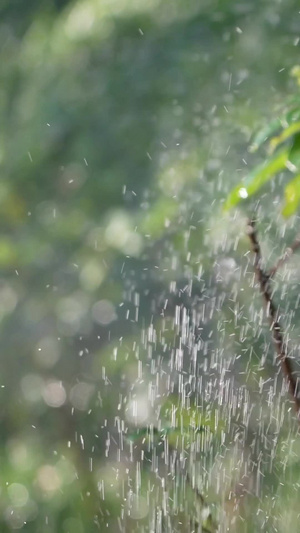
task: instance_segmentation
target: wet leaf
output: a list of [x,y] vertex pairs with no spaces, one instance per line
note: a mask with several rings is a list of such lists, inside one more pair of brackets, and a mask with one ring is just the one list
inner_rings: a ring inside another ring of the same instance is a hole
[[289,111],[286,113],[285,118],[285,123],[288,125],[292,123],[300,120],[300,111],[298,94],[297,96],[291,99],[291,104],[293,103],[294,105],[290,107]]
[[[274,151],[276,147],[290,137],[300,129],[300,111],[298,99],[294,99],[293,102],[294,105],[290,105],[288,111],[280,117],[277,117],[270,122],[256,134],[250,147],[249,151],[253,153],[265,143],[265,142],[271,138],[270,145],[271,150]],[[278,134],[280,129],[283,133]],[[274,137],[277,133],[279,136]]]
[[166,421],[166,427],[169,427],[169,434],[175,434],[176,432],[182,435],[190,436],[202,431],[209,430],[214,434],[224,428],[224,423],[218,416],[218,411],[209,407],[198,406],[193,404],[188,407],[183,407],[175,397],[173,397],[168,399],[161,408],[160,415],[161,418]]
[[244,182],[240,182],[231,192],[227,198],[224,207],[225,211],[226,211],[240,203],[243,200],[256,193],[264,184],[275,176],[279,172],[285,168],[289,157],[289,151],[285,148],[263,164],[256,167],[248,176]]
[[259,147],[283,127],[281,118],[277,118],[273,120],[269,123],[269,124],[259,131],[254,138],[252,143],[249,149],[251,152],[255,152]]
[[129,441],[134,442],[138,441],[141,439],[149,439],[154,445],[153,439],[158,440],[162,439],[167,436],[170,441],[172,445],[176,444],[178,437],[189,439],[197,433],[205,432],[205,427],[196,428],[191,435],[190,426],[183,426],[180,428],[164,427],[159,430],[156,426],[149,427],[143,427],[128,431],[126,437]]
[[285,196],[285,203],[282,212],[283,216],[288,217],[295,213],[298,207],[300,199],[300,173],[295,178],[288,183],[286,187],[284,192]]
[[133,430],[129,430],[127,433],[126,437],[128,441],[135,442],[140,440],[141,439],[150,439],[154,437],[158,438],[163,436],[165,435],[167,430],[162,429],[164,430],[159,431],[158,428],[154,427],[143,427]]
[[296,171],[300,166],[300,133],[299,133],[295,136],[292,147],[289,154],[288,161],[290,164],[294,166]]
[[300,131],[300,121],[297,121],[285,129],[283,131],[279,136],[275,137],[272,138],[269,144],[270,152],[273,153],[278,146],[287,140]]

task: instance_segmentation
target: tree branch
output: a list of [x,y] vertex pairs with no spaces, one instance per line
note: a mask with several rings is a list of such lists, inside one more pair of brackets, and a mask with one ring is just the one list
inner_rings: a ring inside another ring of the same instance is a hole
[[[254,261],[254,266],[257,280],[260,286],[260,290],[264,300],[271,328],[274,345],[277,353],[277,357],[280,362],[283,375],[288,383],[289,391],[292,398],[299,422],[300,422],[300,400],[297,396],[297,381],[294,377],[291,362],[287,355],[287,348],[283,338],[281,327],[279,321],[279,312],[273,300],[273,296],[270,287],[271,274],[267,274],[262,267],[262,261],[261,250],[255,224],[255,222],[252,218],[248,223],[248,233],[255,256]],[[275,273],[278,267],[284,262],[286,258],[283,259],[284,255],[271,272]],[[294,250],[300,245],[300,241],[299,244],[295,240]]]
[[284,253],[273,268],[271,270],[269,273],[269,278],[273,278],[276,273],[291,256],[300,246],[300,235],[298,235],[294,241],[291,245],[291,246],[287,247]]

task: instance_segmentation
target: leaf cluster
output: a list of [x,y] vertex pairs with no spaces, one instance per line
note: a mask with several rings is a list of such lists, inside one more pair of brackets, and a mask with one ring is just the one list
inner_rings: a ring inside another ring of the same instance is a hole
[[[273,179],[280,173],[286,171],[286,184],[284,190],[284,202],[281,210],[283,217],[288,217],[294,214],[299,206],[300,198],[300,102],[299,95],[296,95],[289,103],[285,111],[278,117],[274,118],[256,134],[249,149],[250,152],[255,152],[262,147],[266,146],[267,156],[264,162],[256,166],[230,193],[225,202],[225,210],[232,208],[260,191],[266,183]],[[300,67],[294,67],[291,74],[296,78],[298,86],[300,83]]]

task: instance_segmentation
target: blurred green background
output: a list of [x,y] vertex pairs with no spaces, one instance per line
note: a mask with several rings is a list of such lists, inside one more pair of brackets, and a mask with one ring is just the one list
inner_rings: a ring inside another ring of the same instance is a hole
[[[249,154],[247,148],[253,131],[267,121],[295,90],[289,71],[299,60],[300,17],[298,1],[168,0],[2,0],[0,7],[0,221],[0,307],[1,331],[0,390],[0,532],[16,530],[44,533],[136,532],[197,531],[191,520],[204,521],[207,512],[186,480],[187,471],[204,495],[222,532],[297,531],[300,474],[299,439],[290,401],[280,378],[258,292],[253,286],[253,271],[245,229],[247,211],[239,209],[225,216],[221,207],[228,192],[262,156]],[[264,254],[270,264],[297,232],[298,216],[282,222],[279,206],[282,182],[281,177],[246,207],[259,215]],[[300,333],[298,303],[299,263],[295,257],[276,282],[286,329],[296,348]],[[150,425],[175,429],[168,442],[128,441],[129,432]]]

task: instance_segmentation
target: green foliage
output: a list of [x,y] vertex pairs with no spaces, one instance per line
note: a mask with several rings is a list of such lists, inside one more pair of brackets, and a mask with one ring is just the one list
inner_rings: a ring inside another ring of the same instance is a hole
[[[226,199],[224,206],[225,210],[232,208],[260,191],[267,182],[273,179],[282,171],[286,171],[285,181],[288,181],[284,190],[285,202],[281,210],[283,217],[288,217],[295,213],[298,208],[300,197],[300,182],[298,174],[300,169],[300,109],[299,104],[295,106],[295,101],[293,101],[293,105],[279,118],[274,119],[256,135],[250,148],[250,152],[254,152],[264,144],[267,143],[267,153],[270,154],[266,159],[264,163],[256,167],[231,191]],[[293,74],[297,74],[298,70],[294,69]],[[297,177],[292,177],[295,173]]]
[[[160,413],[160,418],[163,426],[159,429],[151,424],[147,427],[141,427],[134,429],[129,429],[126,434],[129,442],[136,446],[137,442],[151,450],[164,449],[166,439],[168,443],[168,453],[172,463],[176,455],[177,457],[189,450],[192,444],[199,443],[198,435],[200,434],[201,449],[212,448],[221,428],[224,427],[224,423],[219,422],[217,412],[211,413],[208,405],[206,410],[201,410],[198,406],[193,406],[189,408],[184,408],[178,403],[178,398],[171,397],[161,406]],[[198,518],[195,518],[196,524],[201,525],[202,531],[209,533],[213,533],[218,530],[216,522],[213,518],[210,508],[198,488],[194,488],[191,484],[191,478],[189,473],[180,473],[186,480],[187,487],[186,491],[188,499],[197,499],[200,506],[200,511]]]
[[[290,443],[294,431],[280,401],[278,408],[284,423],[271,435],[273,420],[279,418],[275,407],[270,421],[259,419],[271,411],[264,387],[275,374],[261,363],[260,353],[272,360],[256,310],[246,315],[253,294],[246,277],[239,280],[245,247],[237,232],[244,232],[244,222],[238,213],[236,226],[219,214],[225,188],[234,186],[234,170],[238,167],[249,133],[276,101],[283,101],[289,88],[288,76],[279,69],[296,63],[299,51],[292,41],[297,0],[273,3],[247,0],[244,6],[234,0],[148,0],[4,0],[0,6],[0,171],[0,330],[1,334],[0,383],[0,452],[2,468],[0,514],[0,531],[55,533],[172,531],[191,533],[190,516],[195,514],[195,489],[186,487],[184,476],[174,476],[162,453],[167,442],[190,468],[194,483],[220,508],[233,489],[246,479],[250,465],[258,465],[254,486],[262,485],[258,499],[248,513],[251,484],[247,485],[244,509],[234,501],[228,527],[231,532],[236,519],[238,532],[262,530],[261,517],[273,516],[273,493],[282,481],[273,471],[270,447],[280,429]],[[274,137],[269,169],[263,168],[250,186],[252,193],[279,168],[295,137],[300,119],[296,103],[284,122],[277,120],[255,142],[258,147],[268,137]],[[160,445],[141,450],[140,439],[127,443],[127,427],[151,427]],[[286,191],[288,210],[298,199],[297,172]],[[245,435],[247,450],[252,450],[250,464],[239,456],[239,435]],[[273,530],[286,531],[277,524],[282,509],[278,503]],[[287,481],[283,487],[288,499],[296,489]],[[297,144],[291,158],[297,166]],[[265,505],[265,496],[270,497],[270,509]]]
[[185,446],[189,445],[194,441],[197,434],[203,434],[205,439],[208,434],[219,437],[225,428],[225,421],[221,420],[217,409],[212,410],[209,405],[205,408],[194,405],[188,407],[184,407],[179,403],[179,399],[176,396],[168,398],[162,405],[159,410],[159,419],[161,423],[160,429],[154,426],[149,428],[143,427],[128,431],[127,436],[129,440],[135,441],[141,438],[145,438],[149,439],[158,438],[167,437],[171,445],[175,447],[181,446],[184,441]]
[[263,185],[286,167],[289,155],[289,151],[285,149],[284,150],[276,154],[271,158],[266,160],[266,162],[254,169],[247,177],[245,181],[240,183],[232,190],[227,199],[224,206],[226,210],[231,208],[238,204],[243,200],[253,195],[260,190]]

